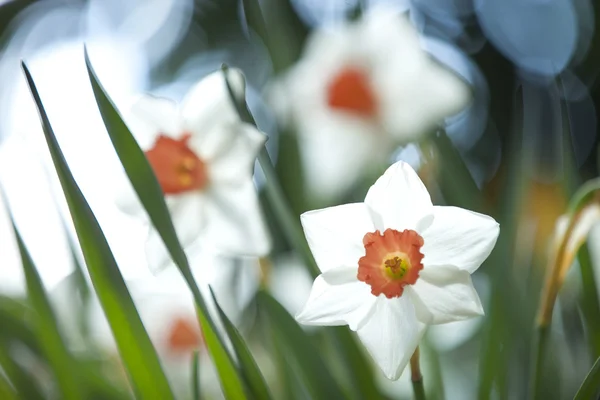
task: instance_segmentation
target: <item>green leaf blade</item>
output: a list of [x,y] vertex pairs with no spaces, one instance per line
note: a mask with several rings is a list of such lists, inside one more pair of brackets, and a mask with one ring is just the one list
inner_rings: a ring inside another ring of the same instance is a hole
[[120,353],[136,393],[140,398],[151,399],[155,398],[172,399],[173,396],[166,377],[163,372],[155,350],[142,323],[126,285],[98,222],[74,179],[69,169],[53,131],[32,78],[25,64],[21,64],[39,113],[46,141],[64,193],[84,256],[91,279],[112,331]]
[[99,81],[94,71],[86,51],[85,59],[89,77],[99,110],[114,148],[137,195],[166,246],[173,260],[179,269],[193,295],[201,328],[203,332],[209,351],[217,370],[225,396],[229,399],[246,399],[244,385],[231,356],[226,349],[222,340],[218,335],[203,298],[192,274],[186,255],[177,237],[164,197],[154,173],[143,152]]
[[17,394],[16,394],[14,389],[10,384],[6,378],[5,379],[4,375],[0,374],[0,398],[7,400],[17,400]]
[[22,262],[27,289],[27,295],[30,303],[36,312],[35,325],[38,340],[51,366],[64,399],[81,399],[83,391],[80,384],[75,361],[69,352],[59,330],[54,313],[38,272],[13,222],[12,224]]
[[296,322],[278,302],[265,292],[259,292],[257,299],[261,309],[265,310],[269,318],[276,339],[280,340],[297,366],[296,373],[300,374],[309,391],[312,398],[317,399],[343,399],[348,397],[339,386],[309,338]]
[[583,400],[596,399],[600,392],[600,358],[598,358],[592,367],[579,389],[574,398],[574,400]]
[[218,303],[211,287],[211,294],[221,319],[224,325],[232,344],[238,359],[242,367],[242,371],[255,398],[262,399],[271,399],[272,397],[265,380],[255,360],[238,330],[229,319]]

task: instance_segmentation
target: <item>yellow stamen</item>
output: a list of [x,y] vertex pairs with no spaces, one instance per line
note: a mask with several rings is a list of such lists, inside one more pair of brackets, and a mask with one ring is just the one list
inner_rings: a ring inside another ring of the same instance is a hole
[[192,175],[188,173],[183,173],[178,175],[178,179],[179,183],[183,186],[189,186],[192,184],[193,180]]
[[390,278],[395,279],[400,279],[404,277],[410,266],[408,262],[405,257],[397,256],[393,256],[385,260],[384,265],[385,265],[386,273]]
[[185,157],[181,160],[181,164],[182,168],[188,171],[192,171],[196,166],[196,160],[195,160],[191,157]]

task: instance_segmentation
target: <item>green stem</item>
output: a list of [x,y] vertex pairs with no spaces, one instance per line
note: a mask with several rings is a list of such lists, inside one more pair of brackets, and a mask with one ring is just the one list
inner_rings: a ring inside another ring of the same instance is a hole
[[274,167],[265,147],[258,156],[259,163],[264,173],[266,182],[265,187],[267,198],[275,213],[286,238],[295,249],[303,258],[306,266],[313,279],[319,276],[320,272],[306,241],[298,217],[295,216],[288,202],[278,181]]
[[[306,266],[313,279],[319,275],[320,271],[314,259],[304,236],[303,231],[298,218],[292,210],[279,183],[275,169],[268,154],[265,146],[258,155],[258,160],[265,177],[265,185],[267,198],[280,224],[286,238],[294,248],[302,257]],[[240,98],[236,96],[231,87],[227,78],[228,68],[225,64],[221,66],[224,74],[228,92],[241,120],[252,125],[258,129],[256,122],[248,107],[244,98]]]
[[197,350],[193,352],[192,361],[192,395],[194,400],[200,400],[200,393],[199,370],[199,351]]
[[420,354],[419,347],[417,347],[410,360],[411,372],[411,379],[415,400],[426,400],[422,374],[420,368],[420,364],[419,360]]
[[536,342],[532,348],[533,350],[531,374],[530,385],[530,394],[529,398],[532,399],[541,398],[540,395],[543,371],[545,360],[545,352],[549,336],[549,326],[543,324],[538,326]]
[[452,143],[444,131],[440,130],[437,135],[432,136],[432,141],[438,152],[440,160],[439,165],[443,167],[439,169],[439,177],[438,182],[446,201],[450,204],[459,206],[470,210],[481,211],[481,193],[475,182],[462,157]]
[[583,288],[582,308],[586,321],[588,334],[595,357],[600,357],[600,307],[598,303],[598,291],[596,285],[588,246],[585,242],[581,247],[577,255],[579,262]]
[[415,400],[424,400],[426,399],[423,382],[422,379],[417,381],[412,381],[412,385],[415,398]]

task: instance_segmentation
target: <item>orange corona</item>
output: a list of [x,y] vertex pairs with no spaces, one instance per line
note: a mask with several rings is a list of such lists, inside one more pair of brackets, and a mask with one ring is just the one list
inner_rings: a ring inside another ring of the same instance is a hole
[[358,68],[348,67],[341,70],[330,83],[327,92],[327,100],[328,104],[331,108],[359,115],[360,116],[370,118],[376,114],[377,105],[376,98],[366,73]]
[[179,317],[173,323],[168,334],[167,343],[169,350],[174,353],[185,353],[190,352],[199,348],[202,342],[202,338],[199,329],[187,319]]
[[165,194],[180,194],[189,191],[203,189],[208,182],[208,178],[205,164],[188,145],[190,134],[185,134],[179,139],[175,139],[161,134],[159,135],[152,148],[145,152],[147,158],[157,178],[162,189]]
[[358,279],[371,286],[371,293],[376,296],[382,294],[389,298],[400,297],[403,293],[405,286],[415,284],[423,267],[422,260],[424,256],[420,251],[424,242],[422,237],[413,230],[405,230],[401,232],[393,229],[387,229],[382,234],[378,231],[366,234],[363,239],[366,254],[358,260]]

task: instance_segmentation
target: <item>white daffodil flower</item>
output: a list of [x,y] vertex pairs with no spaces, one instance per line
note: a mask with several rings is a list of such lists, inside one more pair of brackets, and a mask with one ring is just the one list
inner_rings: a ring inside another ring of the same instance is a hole
[[455,207],[433,206],[428,192],[413,169],[405,162],[397,162],[390,167],[369,190],[364,203],[348,204],[309,212],[302,215],[302,222],[309,245],[322,273],[316,279],[306,305],[296,318],[300,323],[314,325],[348,325],[359,337],[375,361],[389,379],[397,379],[412,355],[428,324],[440,324],[483,315],[483,307],[469,277],[489,255],[495,244],[499,231],[499,224],[492,217]]
[[[219,71],[204,78],[191,89],[180,106],[169,100],[148,96],[141,97],[133,106],[127,120],[155,173],[166,198],[177,233],[182,244],[186,249],[199,243],[227,255],[262,256],[270,251],[270,238],[262,215],[256,190],[253,181],[253,169],[258,152],[264,144],[266,137],[254,127],[241,121],[229,95],[223,73]],[[165,265],[169,260],[164,244],[156,231],[151,228],[146,247],[151,269],[155,270]],[[243,75],[238,70],[230,69],[228,76],[234,95],[242,99],[245,94]],[[124,205],[124,210],[132,210]]]
[[307,170],[307,181],[315,191],[326,196],[348,187],[365,167],[373,164],[373,154],[391,154],[396,145],[415,140],[442,122],[444,118],[457,113],[469,103],[469,87],[457,76],[433,60],[421,47],[419,35],[406,16],[384,7],[376,7],[359,20],[316,30],[309,39],[302,58],[281,80],[273,84],[269,93],[272,105],[285,122],[291,122],[298,131],[304,164]]

